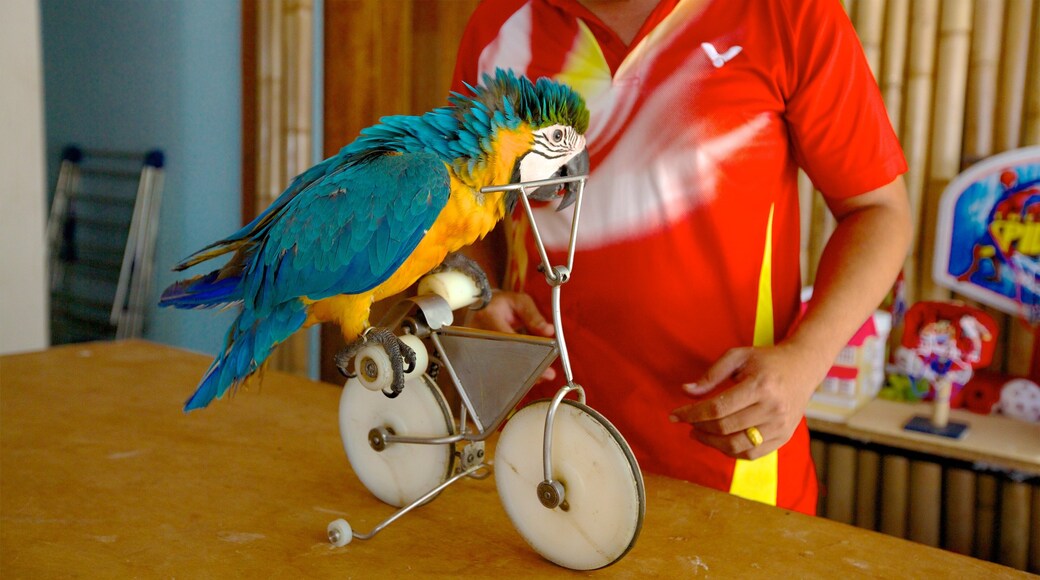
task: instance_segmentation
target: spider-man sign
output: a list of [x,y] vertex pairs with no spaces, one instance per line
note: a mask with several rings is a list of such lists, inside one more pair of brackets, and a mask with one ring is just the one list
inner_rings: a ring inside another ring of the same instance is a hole
[[933,275],[937,283],[978,301],[1032,322],[1040,321],[1040,147],[1030,147],[1009,152],[989,158],[971,167],[953,180],[941,198],[936,239],[936,258]]

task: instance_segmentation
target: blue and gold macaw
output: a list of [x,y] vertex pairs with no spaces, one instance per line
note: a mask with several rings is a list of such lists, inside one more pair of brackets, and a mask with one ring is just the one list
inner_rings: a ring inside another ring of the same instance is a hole
[[[160,305],[181,308],[208,308],[239,304],[243,309],[226,334],[224,345],[184,409],[202,408],[258,371],[274,348],[299,329],[320,322],[337,322],[348,345],[363,342],[372,303],[405,290],[422,276],[441,265],[449,255],[485,236],[518,201],[517,192],[481,194],[482,187],[543,179],[588,167],[584,135],[590,118],[582,97],[566,86],[544,78],[534,82],[500,70],[493,76],[485,75],[481,86],[470,87],[474,96],[451,94],[449,105],[418,116],[391,116],[362,131],[358,138],[335,155],[300,174],[269,208],[238,232],[195,253],[174,268],[179,271],[231,252],[229,262],[215,271],[175,283],[162,294]],[[399,363],[395,368],[394,393],[399,392],[403,382]],[[537,195],[543,198],[559,194],[542,188]]]

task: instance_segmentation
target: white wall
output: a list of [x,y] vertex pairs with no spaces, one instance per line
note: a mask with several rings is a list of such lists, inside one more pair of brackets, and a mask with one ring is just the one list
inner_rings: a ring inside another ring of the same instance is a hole
[[[181,276],[170,271],[174,264],[209,243],[229,235],[240,227],[241,171],[241,9],[239,0],[41,0],[48,155],[51,168],[48,185],[54,187],[61,148],[73,142],[85,148],[146,151],[157,147],[165,152],[165,178],[156,251],[156,274],[144,334],[146,339],[209,353],[218,351],[235,311],[177,311],[155,307],[160,291]],[[201,267],[187,274],[205,273]]]
[[49,345],[44,233],[46,193],[44,159],[43,92],[42,88],[39,13],[38,0],[4,0],[0,5],[0,77],[4,85],[0,89],[0,354],[40,349]]

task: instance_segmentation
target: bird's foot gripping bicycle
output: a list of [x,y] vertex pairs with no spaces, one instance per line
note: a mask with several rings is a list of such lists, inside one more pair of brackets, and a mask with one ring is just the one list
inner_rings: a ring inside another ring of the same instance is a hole
[[[421,281],[418,296],[398,303],[381,322],[417,353],[417,360],[398,397],[390,398],[382,393],[393,381],[389,358],[382,346],[364,346],[354,357],[355,378],[348,379],[341,396],[339,420],[343,442],[351,466],[365,487],[384,502],[400,509],[368,533],[356,533],[343,518],[328,524],[329,542],[342,547],[354,538],[368,540],[404,514],[424,504],[460,478],[484,479],[492,473],[492,462],[485,455],[483,442],[505,423],[495,450],[495,482],[504,508],[523,538],[541,555],[560,566],[582,570],[601,568],[617,561],[633,547],[640,531],[645,509],[645,493],[641,473],[629,446],[609,421],[586,405],[584,389],[573,380],[560,314],[560,287],[570,278],[585,175],[487,188],[483,192],[517,190],[530,221],[552,299],[553,339],[452,326],[454,310],[472,304],[479,293],[467,275],[449,271],[435,274]],[[577,182],[577,198],[572,216],[567,266],[551,266],[527,197],[534,188]],[[509,414],[558,355],[567,381],[550,400],[535,401]],[[434,378],[444,372],[461,399],[456,419]]]

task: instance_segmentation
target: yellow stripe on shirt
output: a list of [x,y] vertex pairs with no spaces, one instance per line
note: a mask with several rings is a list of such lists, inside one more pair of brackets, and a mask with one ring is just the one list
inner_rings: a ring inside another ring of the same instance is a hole
[[[774,451],[756,460],[737,459],[729,492],[733,495],[775,506],[777,502],[778,474],[778,452]],[[772,292],[771,288],[772,232],[774,205],[770,209],[765,239],[765,246],[760,274],[753,344],[757,347],[774,345],[774,324]]]

